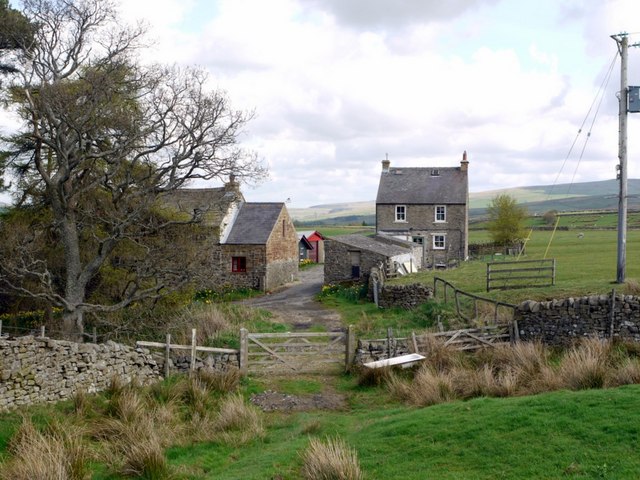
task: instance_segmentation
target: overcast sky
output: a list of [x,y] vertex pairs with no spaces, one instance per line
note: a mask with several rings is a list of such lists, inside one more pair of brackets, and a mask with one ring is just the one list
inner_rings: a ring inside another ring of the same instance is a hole
[[[242,187],[248,201],[284,201],[289,198],[291,207],[375,199],[382,160],[387,152],[392,166],[457,166],[465,149],[469,152],[471,192],[527,185],[578,182],[615,178],[617,158],[619,57],[616,62],[586,148],[584,144],[597,103],[568,159],[564,162],[618,50],[610,35],[629,31],[632,44],[640,39],[640,0],[134,0],[123,0],[122,11],[126,19],[143,18],[149,25],[156,46],[144,55],[146,59],[205,67],[211,74],[214,85],[227,91],[235,108],[255,110],[255,117],[241,140],[269,165],[270,178],[256,188]],[[640,178],[640,114],[629,118],[629,178]],[[640,49],[630,49],[629,85],[640,84]]]

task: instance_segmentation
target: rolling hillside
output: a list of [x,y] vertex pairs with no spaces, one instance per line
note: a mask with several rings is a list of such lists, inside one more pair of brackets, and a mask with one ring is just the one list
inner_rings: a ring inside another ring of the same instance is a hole
[[[471,192],[470,197],[470,215],[475,218],[485,214],[487,206],[496,195],[504,193],[514,196],[519,202],[527,207],[530,213],[536,213],[540,214],[553,209],[561,211],[575,211],[617,209],[618,182],[614,180],[568,184],[521,187],[480,192]],[[360,224],[364,222],[370,225],[375,221],[375,200],[362,202],[343,203],[319,205],[301,209],[290,209],[291,215],[297,222],[316,225],[327,224]],[[630,208],[640,208],[640,179],[628,179],[628,202]]]

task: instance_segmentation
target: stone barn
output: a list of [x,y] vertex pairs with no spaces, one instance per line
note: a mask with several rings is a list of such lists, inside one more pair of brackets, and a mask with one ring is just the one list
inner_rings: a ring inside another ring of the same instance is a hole
[[391,274],[415,272],[421,267],[422,250],[421,246],[406,241],[378,236],[372,237],[353,234],[329,238],[325,242],[324,282],[327,284],[351,280],[367,280],[371,270],[374,267],[382,268],[387,272]]
[[164,200],[165,206],[169,211],[189,217],[198,216],[201,220],[197,233],[191,239],[202,253],[201,262],[193,273],[194,282],[198,288],[245,287],[266,290],[271,290],[295,279],[298,271],[298,239],[295,228],[284,203],[261,203],[246,202],[234,177],[222,188],[184,189],[175,192]]

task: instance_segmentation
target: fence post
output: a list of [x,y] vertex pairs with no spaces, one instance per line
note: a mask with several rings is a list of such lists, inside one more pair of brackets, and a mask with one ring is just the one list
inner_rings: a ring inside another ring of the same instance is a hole
[[41,327],[41,332],[40,336],[41,338],[45,338],[45,327],[43,324]]
[[459,318],[461,316],[460,313],[460,307],[458,294],[458,290],[456,289],[454,289],[454,297],[456,309],[456,312]]
[[444,302],[446,303],[448,302],[447,291],[448,284],[443,282],[444,288]]
[[2,320],[0,320],[0,337],[2,337]]
[[411,336],[414,353],[419,353],[419,351],[415,331],[412,331]]
[[392,358],[392,353],[391,355],[392,349],[391,344],[393,336],[393,331],[391,327],[388,327],[387,332],[387,358]]
[[97,328],[94,326],[92,330],[92,339],[94,344],[97,344]]
[[345,371],[350,373],[355,357],[356,341],[355,334],[355,330],[353,325],[349,325],[347,329],[347,336],[345,348]]
[[556,261],[555,257],[552,261],[552,285],[555,285],[556,267]]
[[486,278],[486,291],[489,292],[490,290],[490,282],[491,264],[489,263],[487,263]]
[[192,329],[192,337],[191,352],[191,356],[190,369],[191,373],[195,372],[196,362],[196,328]]
[[169,378],[168,377],[170,373],[170,350],[171,334],[167,332],[166,336],[165,353],[165,361],[164,370],[165,378]]
[[248,332],[245,328],[241,328],[240,331],[240,359],[239,357],[240,369],[242,375],[246,375],[248,371]]
[[615,299],[616,293],[615,289],[612,289],[611,295],[611,299],[610,328],[609,337],[613,339],[614,333],[615,311]]

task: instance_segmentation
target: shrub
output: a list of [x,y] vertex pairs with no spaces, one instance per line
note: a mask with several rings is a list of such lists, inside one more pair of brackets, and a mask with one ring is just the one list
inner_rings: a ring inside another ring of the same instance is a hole
[[325,442],[312,438],[307,448],[302,454],[303,463],[302,472],[302,477],[307,480],[361,480],[363,476],[359,463],[356,451],[346,445],[344,441],[338,438],[326,438]]

